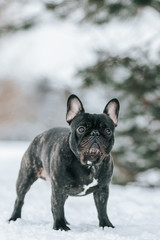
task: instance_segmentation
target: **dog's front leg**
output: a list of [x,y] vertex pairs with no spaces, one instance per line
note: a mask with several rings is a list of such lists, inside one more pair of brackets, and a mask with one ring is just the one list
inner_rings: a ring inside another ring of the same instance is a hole
[[95,204],[97,209],[99,221],[99,226],[104,228],[105,226],[114,228],[114,227],[110,221],[108,217],[107,210],[107,203],[109,195],[109,188],[107,185],[106,187],[100,188],[99,187],[98,191],[94,192],[94,196]]
[[52,192],[51,205],[52,211],[54,222],[53,229],[56,230],[63,230],[67,231],[71,229],[65,224],[67,224],[67,220],[66,222],[64,212],[64,207],[65,201],[67,198],[66,194],[62,191],[64,190],[62,189],[53,183],[52,184]]

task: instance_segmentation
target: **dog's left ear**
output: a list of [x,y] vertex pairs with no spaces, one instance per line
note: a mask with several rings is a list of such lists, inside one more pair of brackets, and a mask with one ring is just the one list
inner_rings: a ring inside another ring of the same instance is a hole
[[84,112],[84,109],[82,103],[78,97],[75,95],[73,94],[69,96],[67,103],[67,108],[66,121],[70,124],[74,117],[78,115],[80,113]]
[[109,101],[105,107],[103,113],[107,114],[112,120],[113,121],[115,126],[117,126],[118,122],[118,117],[120,106],[119,101],[117,99],[113,99]]

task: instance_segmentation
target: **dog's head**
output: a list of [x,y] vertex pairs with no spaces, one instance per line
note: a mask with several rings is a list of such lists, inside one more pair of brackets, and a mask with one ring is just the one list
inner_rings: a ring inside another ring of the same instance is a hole
[[71,149],[76,156],[80,159],[82,165],[100,165],[104,158],[110,154],[112,147],[114,143],[114,130],[117,125],[118,121],[119,105],[119,100],[115,99],[110,100],[105,107],[102,114],[93,114],[85,113],[83,106],[79,98],[75,95],[71,95],[68,99],[67,106],[67,112],[66,119],[70,126],[71,127],[70,144]]

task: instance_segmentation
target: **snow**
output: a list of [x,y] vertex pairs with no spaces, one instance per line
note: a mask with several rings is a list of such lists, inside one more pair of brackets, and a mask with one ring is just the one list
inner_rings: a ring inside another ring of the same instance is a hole
[[85,197],[71,197],[67,200],[65,208],[66,213],[66,217],[70,224],[71,231],[67,232],[56,231],[52,230],[52,216],[50,208],[50,200],[51,194],[50,183],[39,179],[32,187],[26,197],[21,219],[20,219],[15,222],[8,223],[7,220],[10,216],[13,209],[14,200],[16,196],[15,191],[15,185],[21,159],[22,155],[29,144],[28,142],[0,142],[0,213],[0,240],[17,240],[21,239],[26,240],[35,239],[48,240],[52,239],[67,240],[73,239],[80,240],[96,239],[107,240],[160,240],[160,219],[159,204],[160,188],[142,188],[134,186],[121,186],[111,185],[110,190],[110,194],[108,208],[108,212],[110,219],[115,226],[115,229],[107,228],[103,230],[98,227],[97,215],[92,195],[89,195]]
[[157,168],[153,168],[155,169],[150,169],[138,174],[136,179],[138,183],[142,186],[154,186],[159,187],[160,185],[160,170]]

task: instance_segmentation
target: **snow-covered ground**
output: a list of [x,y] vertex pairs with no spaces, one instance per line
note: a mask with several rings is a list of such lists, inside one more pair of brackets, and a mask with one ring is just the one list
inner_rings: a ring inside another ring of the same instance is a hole
[[51,230],[53,225],[50,207],[50,198],[51,194],[50,187],[50,183],[39,179],[32,187],[26,197],[22,215],[22,219],[9,223],[7,222],[13,209],[14,200],[16,196],[15,191],[15,184],[19,168],[21,157],[29,144],[25,142],[12,142],[8,143],[4,142],[0,142],[0,226],[0,240],[17,240],[21,239],[26,240],[49,240],[53,239],[64,240],[72,239],[79,240],[98,239],[117,240],[160,240],[160,211],[159,207],[160,201],[160,189],[153,189],[141,188],[133,186],[126,186],[126,187],[111,185],[110,190],[110,195],[108,207],[109,216],[112,222],[115,226],[115,229],[106,228],[103,230],[98,227],[97,215],[93,200],[91,195],[84,197],[73,197],[68,199],[65,207],[67,220],[70,222],[71,231],[67,232]]

